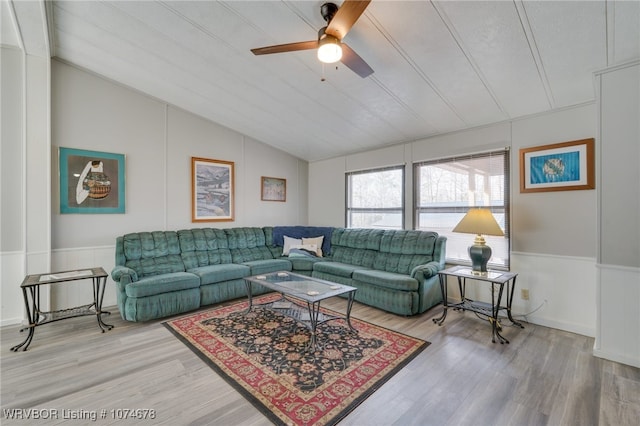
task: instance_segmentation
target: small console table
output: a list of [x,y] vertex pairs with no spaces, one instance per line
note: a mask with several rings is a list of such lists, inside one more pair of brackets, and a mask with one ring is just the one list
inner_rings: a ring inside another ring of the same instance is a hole
[[[102,317],[103,313],[109,315],[109,311],[102,311],[102,303],[108,275],[101,266],[87,269],[41,274],[27,275],[21,285],[26,310],[28,318],[28,325],[22,328],[20,332],[28,330],[28,334],[23,342],[11,348],[14,352],[22,348],[25,352],[32,341],[35,331],[35,327],[64,319],[88,315],[96,315],[98,324],[103,333],[115,326],[103,322]],[[45,285],[51,285],[86,279],[91,279],[93,284],[93,303],[62,310],[46,312],[40,311],[40,286]]]
[[[510,342],[505,337],[500,334],[501,327],[498,316],[500,310],[506,310],[508,318],[516,327],[524,328],[524,326],[513,319],[511,310],[514,293],[517,274],[512,272],[508,272],[491,270],[485,273],[480,273],[474,272],[470,267],[458,266],[439,271],[439,280],[443,298],[443,312],[441,316],[432,320],[441,326],[447,315],[448,308],[465,311],[471,311],[487,317],[492,326],[492,342],[495,343],[497,338],[501,344]],[[473,301],[465,296],[467,278],[468,279],[491,283],[492,291],[492,300],[491,304],[483,302]],[[453,304],[449,304],[447,297],[447,276],[452,276],[457,278],[461,298],[461,302]],[[506,307],[501,305],[501,300],[506,285]],[[495,294],[496,286],[498,290],[497,298]]]

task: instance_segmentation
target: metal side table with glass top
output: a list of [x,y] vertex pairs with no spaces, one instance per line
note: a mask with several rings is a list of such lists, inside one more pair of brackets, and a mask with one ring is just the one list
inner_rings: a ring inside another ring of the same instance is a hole
[[[22,291],[29,324],[22,328],[20,332],[29,331],[23,342],[11,348],[14,352],[20,350],[26,351],[33,339],[36,327],[49,323],[78,316],[95,315],[99,326],[103,333],[115,326],[103,322],[102,315],[110,315],[109,311],[102,311],[102,303],[108,275],[101,266],[84,269],[51,273],[27,275],[20,286]],[[78,280],[91,280],[93,285],[93,302],[85,305],[54,311],[40,311],[40,287],[44,285],[57,285]]]
[[[452,308],[455,310],[470,311],[485,317],[490,321],[492,328],[492,342],[496,343],[496,337],[501,344],[510,342],[500,334],[501,326],[499,319],[499,311],[506,311],[508,318],[515,327],[525,328],[522,324],[514,320],[512,316],[512,304],[517,273],[493,270],[481,273],[473,271],[470,267],[456,266],[438,272],[443,299],[443,312],[441,316],[432,320],[440,326],[445,321],[448,309]],[[475,301],[465,297],[467,279],[484,282],[489,282],[491,285],[492,303]],[[447,276],[457,277],[461,300],[457,303],[448,303]],[[507,299],[505,307],[501,304],[503,293]]]

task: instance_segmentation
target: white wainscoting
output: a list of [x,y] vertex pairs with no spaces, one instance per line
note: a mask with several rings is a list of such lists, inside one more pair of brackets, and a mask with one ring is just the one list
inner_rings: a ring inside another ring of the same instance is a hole
[[[70,270],[100,266],[109,274],[115,265],[115,246],[103,246],[99,247],[89,247],[52,250],[51,269],[57,271]],[[52,302],[52,309],[63,309],[90,303],[93,299],[92,286],[90,280],[80,280],[53,287],[51,296]],[[113,306],[117,304],[116,297],[115,284],[109,275],[107,279],[103,303],[104,307]]]
[[23,297],[21,292],[20,285],[25,277],[25,254],[22,250],[15,252],[3,252],[1,255],[1,269],[0,277],[2,285],[0,290],[1,294],[1,311],[0,326],[19,324],[25,318]]
[[599,277],[597,286],[598,320],[596,339],[594,346],[594,355],[640,368],[640,268],[635,268],[601,264],[597,266]]
[[[524,253],[517,252],[511,254],[511,271],[518,273],[512,309],[513,316],[518,319],[523,319],[528,322],[592,337],[595,337],[596,321],[596,275],[595,259],[587,258]],[[467,285],[467,297],[478,301],[491,302],[491,284],[482,282],[475,285]],[[456,281],[449,279],[448,283],[449,299],[457,299],[459,293]],[[521,289],[529,289],[529,300],[522,300]],[[503,297],[503,305],[507,302]]]
[[[0,322],[0,326],[19,324],[26,323],[26,312],[24,308],[24,300],[20,285],[23,281],[26,275],[49,272],[49,259],[50,255],[48,251],[31,252],[26,254],[22,251],[16,251],[14,252],[3,252],[1,255],[1,298],[0,297],[2,308]],[[40,291],[40,309],[43,311],[51,310],[50,286],[43,286]]]
[[[111,246],[53,250],[49,255],[49,252],[34,252],[27,255],[23,252],[1,252],[1,264],[0,275],[2,282],[0,303],[2,307],[0,321],[0,326],[19,324],[26,322],[26,316],[23,297],[20,285],[27,274],[61,271],[100,266],[109,274],[115,265],[115,247]],[[57,285],[41,287],[40,307],[43,311],[63,309],[87,304],[93,302],[93,292],[91,283],[88,279]],[[105,307],[117,305],[115,283],[108,277],[103,303]],[[28,272],[24,269],[28,264]]]

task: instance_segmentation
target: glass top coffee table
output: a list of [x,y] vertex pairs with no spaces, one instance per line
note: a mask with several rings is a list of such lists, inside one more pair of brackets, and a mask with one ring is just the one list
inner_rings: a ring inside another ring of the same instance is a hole
[[[258,284],[280,293],[282,297],[277,301],[264,304],[256,305],[274,310],[293,318],[308,328],[311,333],[310,349],[316,350],[316,331],[318,325],[331,320],[344,319],[351,330],[356,331],[351,324],[350,315],[353,304],[356,288],[290,272],[275,272],[267,274],[253,276],[245,278],[249,304],[247,313],[253,309],[253,285]],[[348,300],[345,316],[336,316],[321,312],[320,305],[323,300],[346,293]]]

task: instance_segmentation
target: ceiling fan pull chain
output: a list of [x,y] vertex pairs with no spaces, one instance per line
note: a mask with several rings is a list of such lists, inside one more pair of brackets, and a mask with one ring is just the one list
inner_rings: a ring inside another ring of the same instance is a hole
[[322,82],[326,81],[325,76],[325,63],[322,62],[321,65],[322,66],[321,81]]

